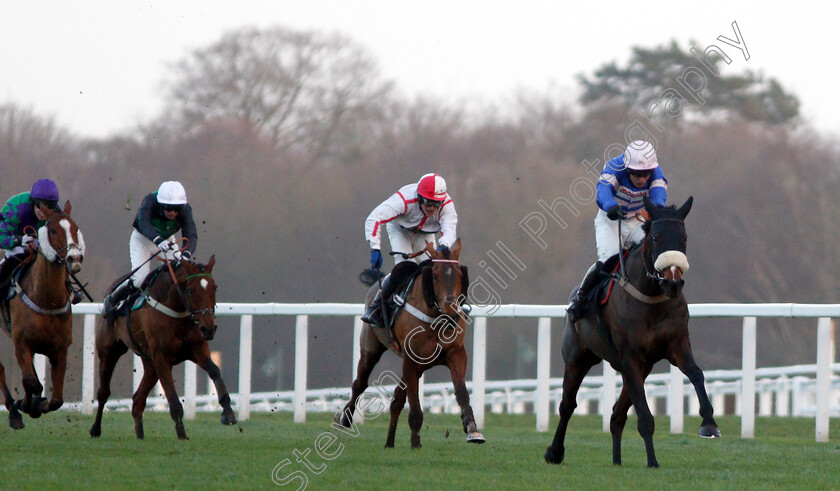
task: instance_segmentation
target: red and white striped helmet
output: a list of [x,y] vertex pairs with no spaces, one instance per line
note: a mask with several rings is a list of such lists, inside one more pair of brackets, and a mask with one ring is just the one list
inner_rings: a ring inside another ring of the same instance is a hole
[[433,173],[423,175],[418,183],[417,190],[418,195],[430,200],[438,201],[442,201],[445,199],[447,191],[445,180],[440,176]]

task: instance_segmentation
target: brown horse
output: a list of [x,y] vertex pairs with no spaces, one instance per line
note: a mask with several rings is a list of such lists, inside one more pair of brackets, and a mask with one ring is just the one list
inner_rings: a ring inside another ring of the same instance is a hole
[[612,413],[610,426],[613,442],[613,464],[621,464],[621,437],[627,418],[627,413],[632,403],[638,417],[638,430],[644,440],[648,467],[658,467],[653,445],[654,420],[645,397],[644,382],[657,360],[666,359],[681,370],[693,384],[699,400],[702,419],[699,435],[708,438],[720,438],[720,432],[713,416],[713,409],[704,386],[704,375],[693,358],[688,329],[689,311],[682,292],[683,274],[689,267],[685,253],[687,240],[684,222],[693,202],[690,197],[682,207],[657,207],[645,199],[645,208],[651,218],[643,225],[645,233],[643,245],[629,252],[625,264],[628,283],[620,282],[620,288],[614,288],[607,303],[599,315],[590,312],[572,326],[567,319],[562,349],[565,366],[562,400],[559,407],[560,419],[552,444],[545,452],[546,462],[558,464],[564,459],[564,442],[567,426],[576,406],[576,395],[584,377],[591,367],[603,360],[622,374],[623,386]]
[[[37,255],[31,268],[20,283],[15,285],[17,293],[10,301],[11,337],[17,362],[21,369],[23,386],[25,393],[24,398],[14,403],[6,382],[4,370],[0,364],[0,380],[6,407],[9,411],[9,423],[12,428],[19,429],[25,427],[19,410],[36,419],[44,413],[56,410],[63,405],[63,385],[66,368],[68,348],[72,342],[72,313],[67,283],[68,275],[78,273],[81,269],[85,247],[82,233],[70,216],[71,205],[68,200],[64,206],[64,211],[51,210],[47,212],[45,224],[37,230],[39,246]],[[33,358],[37,352],[49,358],[51,369],[52,393],[49,401],[41,396],[43,389],[34,367]]]
[[[411,444],[413,448],[421,447],[419,434],[423,420],[418,391],[419,379],[423,372],[437,364],[449,367],[457,402],[461,408],[462,425],[469,443],[484,443],[485,439],[476,426],[465,382],[467,356],[464,344],[466,317],[461,308],[468,286],[467,268],[460,265],[458,259],[461,249],[461,243],[459,238],[451,249],[445,248],[438,252],[429,242],[425,251],[432,259],[421,264],[420,275],[405,299],[406,305],[394,322],[394,333],[400,348],[398,352],[389,342],[383,329],[364,324],[361,336],[361,356],[357,369],[357,376],[352,385],[351,399],[340,414],[336,414],[336,421],[344,427],[350,427],[358,398],[368,386],[370,375],[384,352],[390,349],[403,359],[401,383],[397,385],[390,409],[390,424],[385,448],[393,448],[398,419],[407,399],[409,404],[409,424],[411,431]],[[379,287],[374,285],[367,293],[366,305],[370,305]]]
[[[215,261],[214,255],[206,265],[182,260],[173,269],[170,263],[153,277],[145,294],[145,302],[141,307],[115,319],[115,323],[111,326],[102,315],[97,321],[96,348],[100,363],[99,372],[100,385],[97,393],[98,405],[96,417],[90,431],[92,437],[100,436],[103,410],[110,393],[110,382],[117,360],[130,349],[141,357],[144,371],[140,384],[133,396],[132,412],[135,422],[136,438],[145,438],[142,419],[147,396],[159,379],[170,407],[170,412],[179,439],[187,439],[183,423],[184,412],[174,385],[172,367],[189,359],[203,369],[215,383],[222,411],[221,424],[232,425],[237,421],[230,404],[230,398],[218,367],[211,359],[208,341],[213,339],[217,326],[215,320],[216,285],[211,274]],[[109,294],[122,281],[117,281],[109,290]]]

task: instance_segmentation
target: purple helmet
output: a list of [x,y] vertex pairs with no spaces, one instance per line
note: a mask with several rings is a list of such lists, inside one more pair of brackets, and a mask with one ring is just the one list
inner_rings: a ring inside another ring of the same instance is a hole
[[34,184],[29,195],[31,199],[37,199],[47,201],[52,201],[57,202],[59,199],[59,194],[57,186],[55,182],[49,179],[39,179]]

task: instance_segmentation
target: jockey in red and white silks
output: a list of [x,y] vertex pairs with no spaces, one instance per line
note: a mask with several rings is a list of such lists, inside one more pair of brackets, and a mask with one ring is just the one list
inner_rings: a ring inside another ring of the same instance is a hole
[[[409,254],[423,250],[427,241],[436,244],[435,234],[440,233],[440,246],[451,247],[456,240],[457,215],[453,201],[447,193],[445,180],[437,174],[426,174],[416,183],[404,186],[374,209],[365,221],[365,236],[371,248],[371,263],[374,268],[381,266],[381,239],[386,228],[392,251]],[[395,255],[395,264],[405,260],[402,255]],[[426,258],[421,255],[414,260],[419,262]]]

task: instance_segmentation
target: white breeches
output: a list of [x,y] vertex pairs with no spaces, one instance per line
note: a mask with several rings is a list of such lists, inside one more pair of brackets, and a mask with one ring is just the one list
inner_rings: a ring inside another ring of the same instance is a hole
[[[434,248],[436,245],[435,234],[416,233],[406,230],[399,226],[388,223],[386,227],[388,234],[392,252],[413,253],[426,249],[426,242],[431,242]],[[429,258],[424,253],[411,260],[419,263]],[[405,260],[402,255],[394,255],[395,265]]]
[[[600,209],[594,220],[598,260],[603,262],[619,252],[618,229],[618,221],[609,220],[605,211]],[[644,232],[641,226],[642,222],[638,221],[635,216],[628,219],[622,220],[621,229],[623,248],[628,250],[632,245],[641,243],[644,238]]]
[[[146,261],[160,249],[155,244],[134,228],[130,237],[129,247],[130,249],[130,257],[132,270],[136,268]],[[132,275],[131,280],[135,287],[139,287],[144,279],[150,272],[153,265],[157,266],[154,260],[147,262]],[[165,253],[167,258],[174,260],[173,250],[170,250]],[[170,241],[175,240],[174,235],[166,239]],[[164,254],[159,254],[158,257],[162,258]]]

